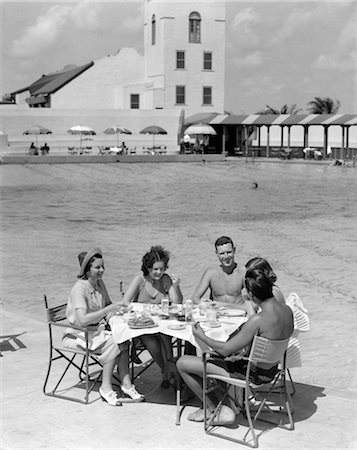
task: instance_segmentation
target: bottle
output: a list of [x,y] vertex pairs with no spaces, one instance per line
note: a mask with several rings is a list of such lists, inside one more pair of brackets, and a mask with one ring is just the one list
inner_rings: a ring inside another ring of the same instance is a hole
[[185,316],[185,321],[188,322],[192,322],[193,318],[192,316],[193,314],[193,302],[191,299],[187,299],[184,304]]
[[165,316],[169,316],[169,299],[167,298],[163,298],[161,302],[161,314]]

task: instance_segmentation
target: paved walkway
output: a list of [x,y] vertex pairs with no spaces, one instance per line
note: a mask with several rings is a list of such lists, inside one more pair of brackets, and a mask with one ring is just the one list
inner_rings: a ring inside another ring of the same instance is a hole
[[[194,410],[194,406],[187,406],[183,412],[181,426],[175,426],[175,399],[173,391],[159,389],[159,372],[154,368],[137,382],[137,388],[146,394],[147,402],[139,404],[125,404],[119,408],[111,407],[99,400],[97,391],[92,394],[93,403],[85,405],[44,396],[41,391],[47,364],[47,326],[43,320],[38,321],[22,316],[17,317],[11,312],[5,311],[1,307],[0,312],[1,329],[0,334],[2,397],[1,435],[0,448],[5,449],[139,449],[238,449],[237,444],[205,435],[202,424],[187,422],[187,414]],[[295,398],[295,412],[296,430],[290,431],[274,428],[262,435],[259,440],[261,449],[328,449],[356,448],[356,391],[348,391],[342,386],[337,390],[331,391],[326,387],[299,383],[299,379],[309,379],[303,368],[292,372],[297,385],[297,392]],[[246,427],[240,426],[234,433],[241,433]],[[336,354],[336,364],[340,363]]]

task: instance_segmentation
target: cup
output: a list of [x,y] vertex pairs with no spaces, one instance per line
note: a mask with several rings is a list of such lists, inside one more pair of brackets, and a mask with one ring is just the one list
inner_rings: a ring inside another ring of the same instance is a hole
[[211,326],[213,326],[217,324],[217,311],[212,307],[211,307],[207,310],[207,314],[208,324]]
[[151,305],[149,304],[145,304],[143,305],[142,316],[145,317],[151,317]]
[[161,302],[161,314],[165,316],[169,316],[169,299],[167,298],[163,298]]
[[203,317],[204,316],[206,316],[207,310],[207,302],[205,300],[201,300],[200,304],[199,302],[199,308],[198,306],[199,311],[199,315]]
[[184,304],[185,316],[185,321],[188,322],[192,322],[193,320],[193,302],[191,299],[187,299]]

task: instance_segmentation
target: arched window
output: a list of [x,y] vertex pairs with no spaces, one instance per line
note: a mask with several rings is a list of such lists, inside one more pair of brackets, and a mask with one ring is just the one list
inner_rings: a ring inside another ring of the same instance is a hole
[[151,31],[152,45],[155,45],[156,41],[156,22],[155,15],[152,16],[151,27]]
[[200,43],[201,41],[201,18],[200,14],[196,12],[192,12],[189,16],[189,42],[192,43]]

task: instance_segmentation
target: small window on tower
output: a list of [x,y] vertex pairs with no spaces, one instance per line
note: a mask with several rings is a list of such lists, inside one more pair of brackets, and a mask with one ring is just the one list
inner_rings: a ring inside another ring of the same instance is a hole
[[212,70],[212,52],[204,52],[203,69],[206,70]]
[[185,86],[183,85],[177,85],[176,88],[176,104],[185,104]]
[[200,43],[201,41],[201,18],[200,14],[196,12],[192,12],[189,16],[189,42],[192,43]]
[[203,105],[211,105],[212,103],[212,87],[203,87]]
[[140,107],[140,101],[139,94],[131,94],[130,97],[130,105],[131,109],[139,109]]
[[152,45],[155,45],[156,41],[156,22],[155,15],[153,15],[152,18],[151,26],[151,30],[152,36],[151,34],[152,41]]
[[177,51],[176,54],[176,69],[185,69],[185,52],[183,51]]

